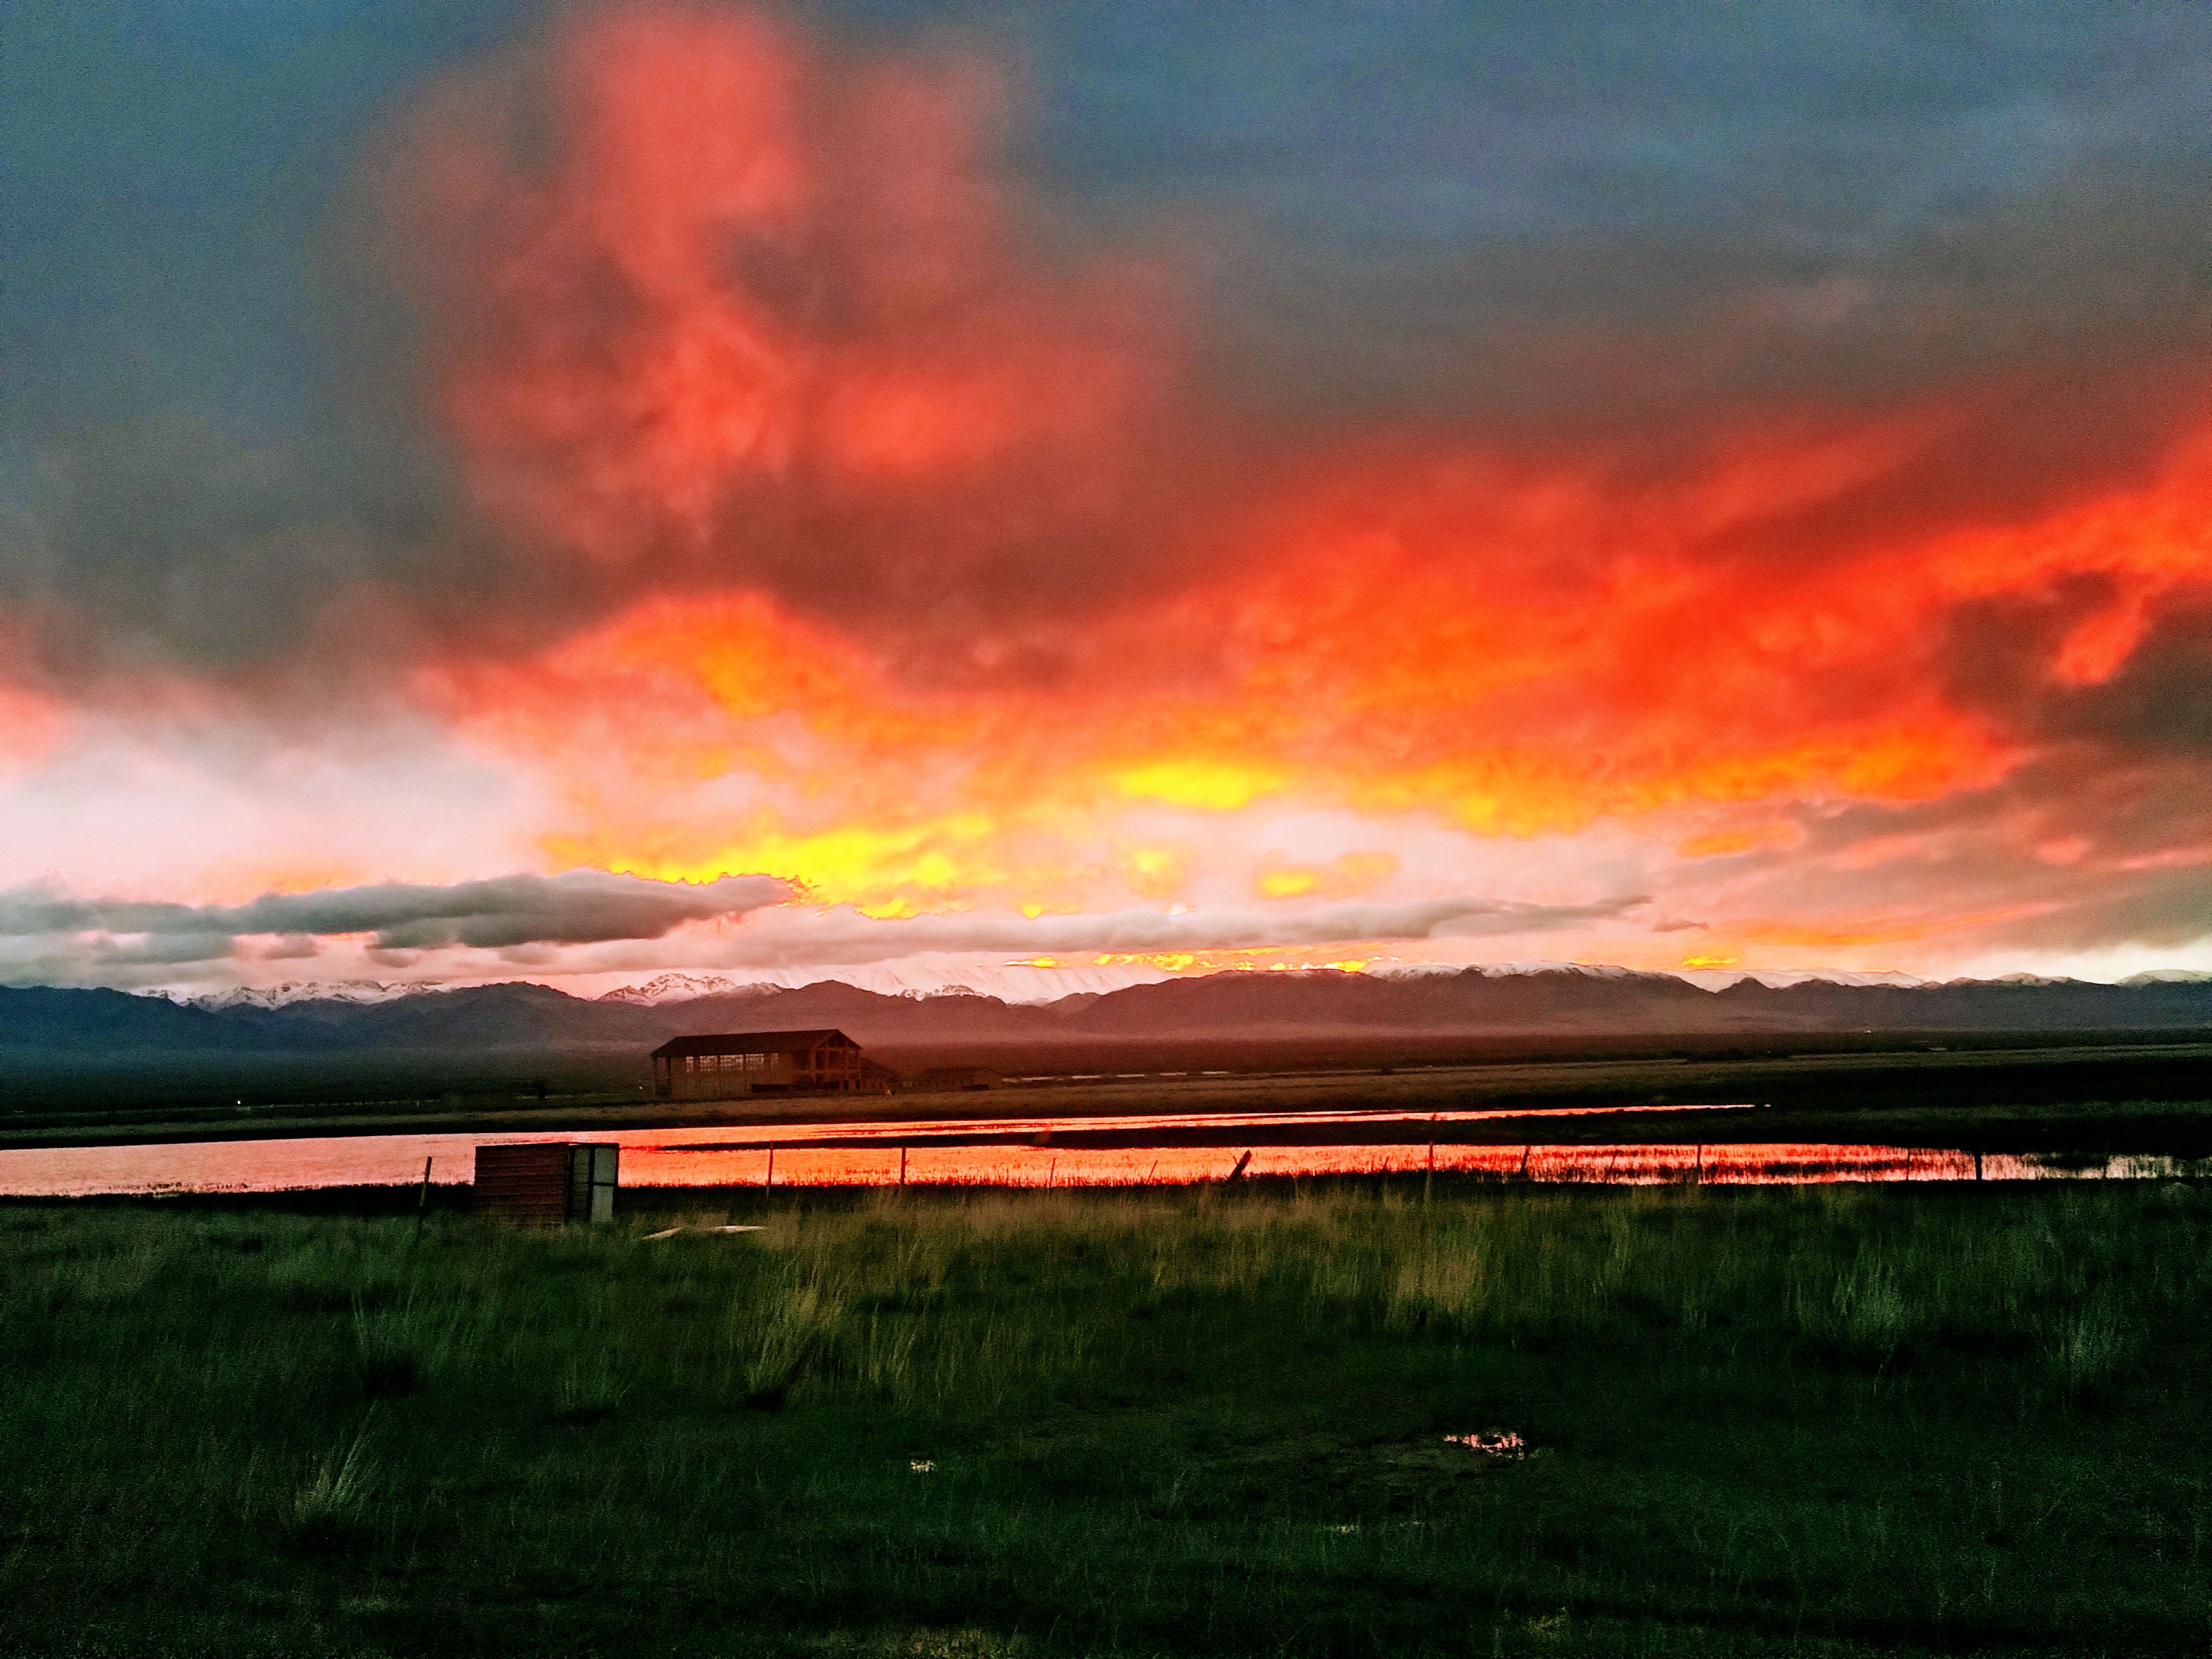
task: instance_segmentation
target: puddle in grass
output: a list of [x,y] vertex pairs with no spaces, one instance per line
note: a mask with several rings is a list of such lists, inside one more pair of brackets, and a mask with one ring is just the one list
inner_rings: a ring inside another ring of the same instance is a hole
[[1519,1461],[1532,1454],[1525,1440],[1518,1432],[1508,1431],[1488,1434],[1473,1432],[1463,1434],[1448,1434],[1443,1437],[1445,1443],[1462,1447],[1480,1456],[1497,1461]]
[[2153,1154],[2003,1153],[1865,1145],[1684,1141],[1613,1145],[1468,1144],[1449,1139],[1460,1127],[1492,1119],[1585,1118],[1617,1111],[1711,1113],[1712,1129],[1747,1127],[1756,1113],[1747,1107],[1632,1107],[1506,1112],[1170,1115],[696,1127],[683,1129],[340,1136],[0,1151],[0,1196],[68,1196],[224,1191],[261,1192],[356,1185],[404,1185],[421,1181],[426,1158],[436,1185],[471,1182],[477,1144],[585,1139],[622,1145],[621,1183],[632,1187],[872,1187],[905,1184],[1026,1188],[1178,1185],[1222,1181],[1242,1165],[1245,1178],[1436,1174],[1541,1182],[1770,1184],[1850,1182],[2172,1178],[2212,1176],[2212,1160]]

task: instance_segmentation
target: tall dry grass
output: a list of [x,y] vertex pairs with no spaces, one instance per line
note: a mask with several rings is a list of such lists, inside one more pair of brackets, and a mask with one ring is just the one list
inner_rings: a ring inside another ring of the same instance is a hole
[[[1362,1183],[1244,1192],[882,1195],[763,1208],[761,1233],[644,1239],[645,1226],[550,1233],[152,1206],[9,1206],[0,1222],[0,1649],[91,1627],[123,1644],[174,1629],[428,1651],[444,1643],[732,1650],[791,1632],[844,1631],[852,1644],[998,1643],[1011,1651],[1730,1650],[1804,1636],[1867,1649],[2185,1640],[2212,1591],[2212,1460],[2204,1445],[2212,1201],[2186,1186],[2024,1190],[1533,1190]],[[1496,1469],[1445,1461],[1443,1432],[1524,1432],[1539,1455]]]

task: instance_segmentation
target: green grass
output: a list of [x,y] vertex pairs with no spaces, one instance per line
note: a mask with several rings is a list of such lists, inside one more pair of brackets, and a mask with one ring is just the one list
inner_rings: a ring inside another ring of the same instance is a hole
[[[886,1195],[773,1212],[755,1236],[510,1231],[434,1216],[417,1243],[411,1222],[123,1205],[0,1208],[0,1644],[6,1653],[1329,1654],[1808,1654],[2203,1651],[2212,1632],[2212,1191],[2118,1183],[2038,1188],[1535,1191],[1438,1184],[1432,1205],[1410,1187],[1147,1194]],[[1511,1429],[1536,1451],[1494,1463],[1442,1437]]]

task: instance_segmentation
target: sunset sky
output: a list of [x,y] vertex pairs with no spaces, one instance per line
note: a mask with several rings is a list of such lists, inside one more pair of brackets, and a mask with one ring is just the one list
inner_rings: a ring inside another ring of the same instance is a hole
[[2203,5],[1625,4],[398,4],[397,0],[46,0],[0,27],[0,981],[204,990],[287,981],[538,980],[587,994],[667,971],[1049,994],[1227,967],[1577,961],[1657,969],[2121,975],[2212,966],[2212,18]]

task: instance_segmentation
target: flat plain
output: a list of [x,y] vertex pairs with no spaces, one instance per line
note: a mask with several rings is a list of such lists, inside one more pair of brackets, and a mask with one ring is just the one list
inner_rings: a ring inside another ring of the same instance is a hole
[[[382,1133],[616,1129],[766,1122],[810,1124],[872,1118],[929,1119],[1313,1111],[1545,1110],[1572,1106],[1757,1102],[1771,1109],[1728,1127],[1729,1139],[1853,1141],[2021,1151],[2061,1149],[2212,1155],[2212,1043],[2142,1034],[2043,1043],[1982,1036],[1901,1046],[1893,1038],[1796,1050],[1787,1042],[1715,1048],[1711,1043],[1582,1057],[1521,1052],[1403,1064],[1272,1069],[1266,1050],[1237,1049],[1237,1069],[1204,1069],[1206,1053],[1140,1052],[1095,1075],[969,1091],[703,1102],[655,1102],[586,1078],[544,1098],[512,1083],[438,1097],[360,1098],[376,1079],[360,1073],[319,1097],[255,1097],[212,1104],[186,1092],[162,1098],[159,1067],[147,1068],[147,1099],[131,1105],[33,1093],[15,1098],[0,1118],[0,1148]],[[1454,1139],[1502,1142],[1695,1139],[1705,1133],[1676,1114],[1499,1121],[1454,1133]],[[1001,1056],[1016,1076],[1039,1056]]]
[[[958,1193],[690,1200],[595,1231],[517,1231],[443,1212],[411,1218],[158,1202],[14,1203],[0,1212],[0,1643],[9,1653],[1169,1655],[2115,1653],[2203,1651],[2212,1620],[2212,1194],[2190,1183],[1613,1190],[1366,1181],[1148,1194]],[[1519,1437],[1488,1451],[1446,1437]]]

